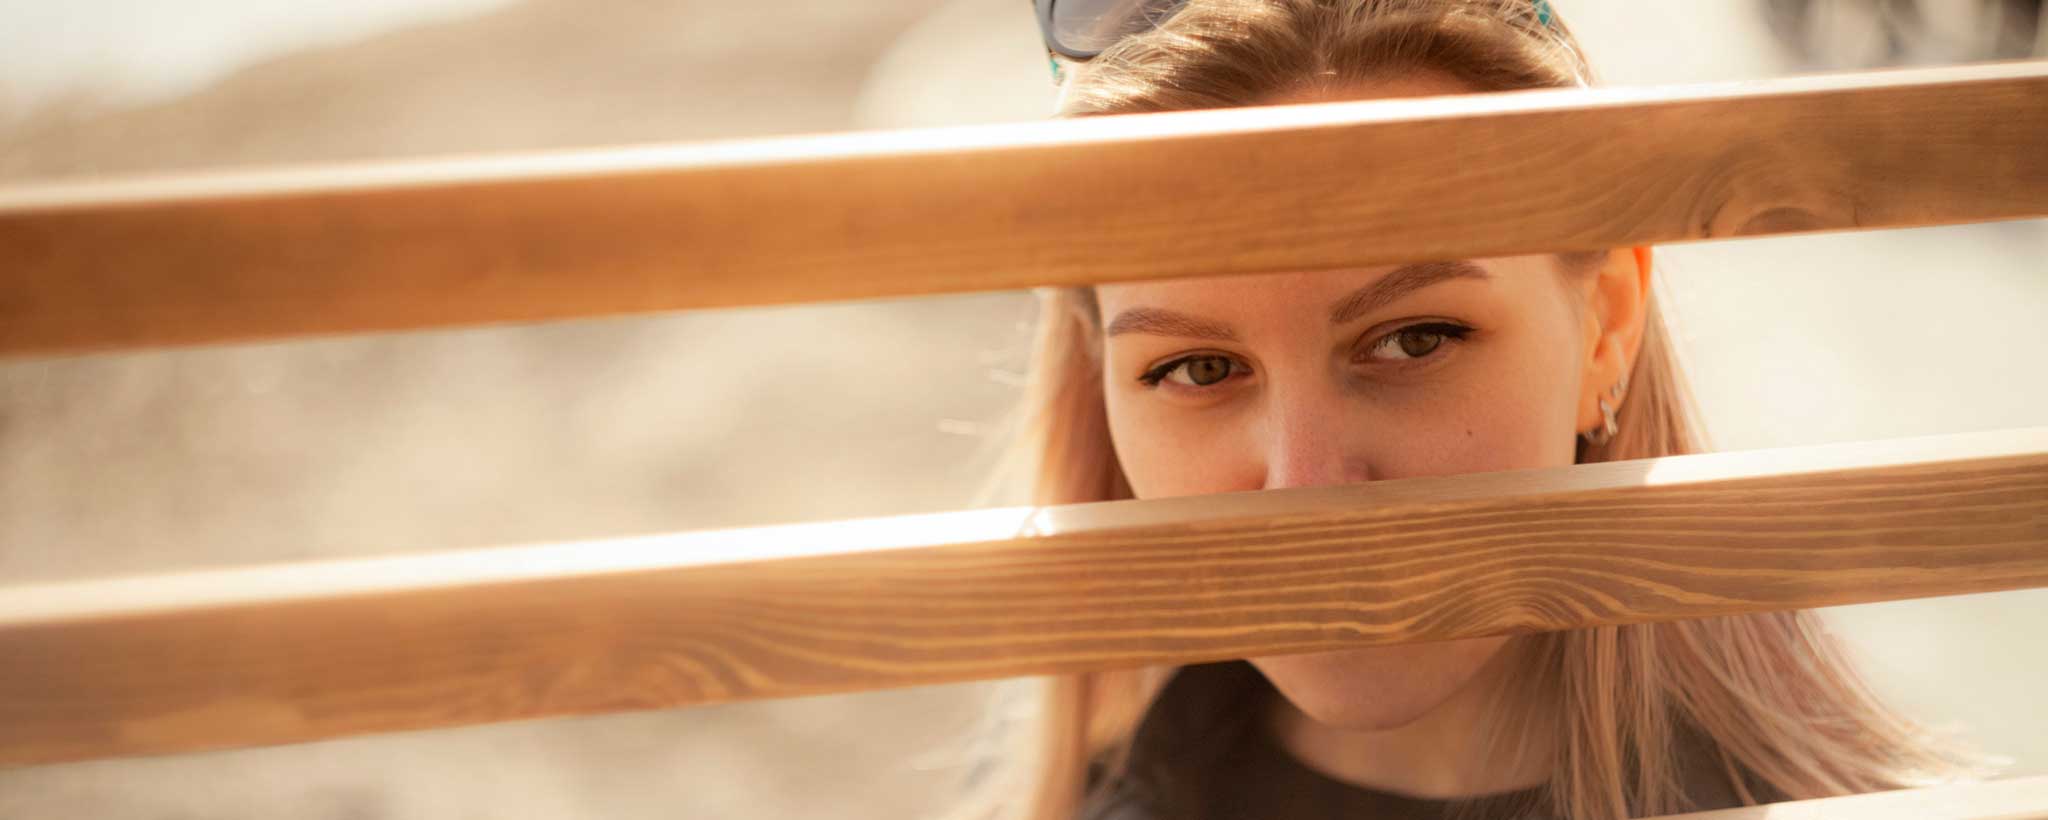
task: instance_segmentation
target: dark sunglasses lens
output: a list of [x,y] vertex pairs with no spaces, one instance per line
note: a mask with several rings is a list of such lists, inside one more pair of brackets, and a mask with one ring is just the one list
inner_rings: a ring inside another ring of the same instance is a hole
[[1090,53],[1100,52],[1124,37],[1147,31],[1162,22],[1181,6],[1186,0],[1055,0],[1052,10],[1052,30],[1061,45],[1070,51]]

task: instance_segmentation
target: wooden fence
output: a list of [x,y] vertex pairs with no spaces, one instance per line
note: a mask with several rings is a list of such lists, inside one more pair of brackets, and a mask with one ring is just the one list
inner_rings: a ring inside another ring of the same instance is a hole
[[[1673,619],[2048,585],[2048,428],[1209,497],[983,511],[0,588],[0,766],[177,752],[516,719]],[[2048,61],[1683,88],[1584,90],[1146,115],[1081,121],[0,190],[0,355],[18,356],[699,308],[1348,266],[1795,232],[1896,227],[2048,216]],[[2048,816],[2048,784],[2036,780],[1775,807],[1767,816]]]

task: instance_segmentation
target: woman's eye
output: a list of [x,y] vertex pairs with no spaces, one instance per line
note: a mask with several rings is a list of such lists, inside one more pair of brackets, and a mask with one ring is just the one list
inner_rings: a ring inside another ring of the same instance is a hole
[[1435,352],[1448,340],[1462,339],[1470,329],[1462,326],[1445,323],[1428,323],[1405,327],[1388,334],[1376,342],[1367,352],[1369,358],[1391,361],[1411,360],[1424,358]]
[[1153,387],[1163,381],[1170,381],[1180,385],[1192,387],[1205,387],[1215,385],[1245,369],[1228,357],[1216,355],[1199,355],[1183,357],[1163,364],[1149,371],[1140,380]]

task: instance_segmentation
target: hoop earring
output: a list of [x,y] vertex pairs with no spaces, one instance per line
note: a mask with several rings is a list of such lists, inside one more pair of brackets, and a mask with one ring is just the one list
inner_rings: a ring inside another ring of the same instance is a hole
[[1610,442],[1619,431],[1616,409],[1627,386],[1628,378],[1626,370],[1620,379],[1607,391],[1606,395],[1598,398],[1597,402],[1603,417],[1602,424],[1593,430],[1581,432],[1581,436],[1587,444],[1594,446],[1603,446]]

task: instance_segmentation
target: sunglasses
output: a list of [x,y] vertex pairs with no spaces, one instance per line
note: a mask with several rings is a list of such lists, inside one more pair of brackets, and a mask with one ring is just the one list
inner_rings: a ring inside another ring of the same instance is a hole
[[[1156,28],[1183,8],[1189,0],[1032,0],[1041,34],[1049,53],[1077,60],[1090,60],[1121,39]],[[1538,16],[1538,21],[1546,26],[1554,25],[1554,14],[1548,0],[1530,0]],[[1058,60],[1052,59],[1055,82],[1059,80]]]
[[1189,0],[1033,0],[1037,19],[1046,47],[1052,53],[1076,60],[1086,60],[1096,56],[1120,39],[1155,28],[1181,9]]

